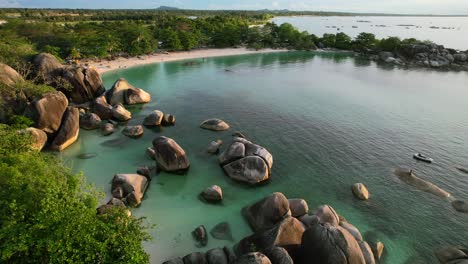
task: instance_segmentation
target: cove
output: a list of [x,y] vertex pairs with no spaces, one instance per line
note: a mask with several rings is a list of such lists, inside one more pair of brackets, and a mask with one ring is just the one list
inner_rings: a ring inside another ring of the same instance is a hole
[[[182,61],[142,66],[108,73],[103,76],[107,89],[120,77],[151,93],[153,100],[149,104],[129,107],[134,116],[128,124],[140,124],[148,113],[156,109],[177,116],[177,126],[146,130],[141,139],[127,139],[119,132],[105,138],[96,131],[82,131],[79,140],[61,155],[77,171],[83,171],[90,182],[110,195],[110,181],[115,173],[134,173],[139,166],[155,164],[145,156],[145,150],[156,136],[163,135],[175,139],[188,154],[192,166],[186,176],[161,173],[153,179],[141,206],[133,212],[137,216],[145,216],[155,227],[151,232],[154,239],[145,245],[153,263],[160,263],[173,257],[233,244],[251,233],[240,212],[242,208],[278,190],[290,198],[305,198],[312,209],[327,203],[360,229],[365,238],[375,237],[385,243],[386,250],[385,263],[432,263],[436,261],[432,253],[434,248],[443,245],[468,243],[466,235],[468,228],[467,216],[455,211],[448,200],[420,191],[400,181],[393,173],[397,167],[408,167],[418,172],[418,176],[437,185],[459,200],[468,200],[468,177],[456,167],[468,167],[468,103],[467,73],[443,72],[420,69],[405,70],[381,65],[340,53],[290,52],[215,58],[209,58],[189,66]],[[218,165],[217,158],[205,152],[210,141],[220,139],[229,144],[233,131],[241,131],[251,140],[267,148],[274,156],[271,182],[263,187],[250,187],[231,181]],[[209,238],[207,248],[198,249],[190,234],[193,229],[202,224],[209,230],[223,222],[229,223],[234,241]],[[201,190],[214,184],[223,187],[223,205],[207,205],[196,198]],[[226,132],[216,132],[199,129],[199,123],[210,117],[222,118],[233,128]],[[352,197],[351,185],[357,182],[366,183],[372,198],[365,203]],[[425,153],[436,160],[430,165],[415,161],[411,156],[416,152]],[[77,158],[82,153],[96,153],[95,157],[88,159]]]

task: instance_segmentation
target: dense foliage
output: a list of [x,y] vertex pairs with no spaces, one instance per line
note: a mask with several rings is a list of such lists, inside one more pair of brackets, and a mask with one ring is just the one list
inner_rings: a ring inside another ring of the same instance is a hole
[[103,215],[96,215],[97,199],[103,197],[91,187],[85,184],[82,176],[74,174],[55,157],[51,155],[34,153],[29,148],[29,139],[27,135],[18,133],[13,128],[0,124],[0,263],[148,263],[148,255],[144,252],[141,242],[149,238],[141,219],[128,217],[122,209],[116,208],[111,212]]

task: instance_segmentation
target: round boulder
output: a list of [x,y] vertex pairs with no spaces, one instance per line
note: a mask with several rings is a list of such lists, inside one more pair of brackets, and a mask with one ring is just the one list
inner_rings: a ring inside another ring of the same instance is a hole
[[271,261],[263,254],[259,252],[254,252],[242,256],[236,259],[234,263],[235,264],[271,264]]
[[162,136],[153,140],[153,146],[156,153],[156,162],[159,168],[165,171],[170,172],[178,172],[185,171],[189,169],[190,163],[188,158],[184,150],[172,139],[167,137]]
[[293,260],[289,254],[284,248],[280,247],[274,247],[264,251],[264,253],[270,260],[273,264],[294,264]]
[[217,203],[221,201],[222,201],[223,197],[222,189],[218,185],[214,185],[212,186],[207,188],[199,195],[206,201],[212,203]]
[[151,101],[151,95],[143,90],[139,88],[130,88],[125,91],[124,95],[125,103],[129,105],[140,104],[147,103]]
[[228,259],[224,252],[225,251],[221,248],[210,249],[206,254],[206,256],[208,264],[229,264]]
[[205,254],[199,252],[195,252],[185,256],[183,259],[183,263],[186,264],[207,264],[207,262]]
[[254,204],[243,209],[243,214],[246,219],[252,228],[256,232],[262,230],[269,229],[273,227],[280,222],[289,216],[290,216],[289,202],[287,198],[282,193],[276,192],[255,203]]
[[139,125],[135,126],[126,126],[123,130],[122,132],[125,136],[133,138],[138,138],[142,136],[143,136],[144,132],[143,126]]
[[42,150],[47,142],[47,134],[43,131],[39,129],[31,127],[30,127],[26,129],[21,132],[24,133],[30,136],[31,138],[31,147],[33,150],[40,151]]
[[352,186],[352,191],[356,198],[357,198],[361,200],[368,200],[370,195],[369,194],[368,190],[364,184],[360,183],[357,183]]
[[340,222],[339,216],[336,212],[331,206],[327,205],[322,205],[316,210],[314,214],[318,217],[320,223],[325,224],[323,223],[327,223],[334,226],[338,226]]
[[208,241],[208,234],[205,227],[202,225],[193,230],[192,233],[192,235],[197,242],[197,246],[199,247],[203,247],[207,245]]
[[102,121],[100,117],[96,114],[92,113],[87,113],[80,116],[80,128],[87,130],[92,130],[97,129],[99,128]]
[[35,123],[34,127],[42,130],[48,134],[53,134],[59,130],[62,120],[64,114],[68,106],[68,101],[65,95],[61,92],[51,92],[43,95],[40,98],[33,101],[28,108],[26,112],[26,116],[32,119]]
[[458,200],[456,200],[452,202],[452,205],[455,210],[459,212],[466,213],[468,213],[468,203],[464,201]]
[[264,182],[269,180],[269,168],[266,163],[263,159],[257,156],[249,156],[244,158],[237,160],[226,165],[223,168],[227,175],[233,180],[243,182],[252,185],[256,185]]
[[230,127],[225,121],[218,119],[213,118],[215,119],[210,119],[206,120],[201,123],[200,127],[204,129],[216,131],[224,131],[229,129]]
[[289,199],[289,205],[291,212],[291,214],[292,216],[297,218],[305,215],[308,214],[309,210],[309,208],[307,202],[303,199]]
[[23,80],[22,76],[15,70],[6,64],[0,63],[0,83],[9,86],[9,85],[13,85],[16,83],[22,82]]
[[155,110],[149,114],[144,120],[143,125],[146,126],[150,127],[155,126],[160,126],[163,119],[164,113],[158,110]]
[[113,134],[115,130],[114,125],[110,123],[106,123],[101,126],[101,134],[105,136],[107,136]]
[[211,154],[215,154],[218,153],[221,146],[223,142],[220,140],[216,140],[218,141],[212,141],[209,145],[207,149],[207,152]]
[[138,206],[141,202],[148,185],[147,178],[141,175],[137,174],[116,174],[112,181],[112,193],[114,198],[121,199],[129,206]]

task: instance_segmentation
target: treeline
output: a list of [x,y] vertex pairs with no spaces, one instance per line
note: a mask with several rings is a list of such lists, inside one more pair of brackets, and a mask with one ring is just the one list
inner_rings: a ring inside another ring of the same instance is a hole
[[46,22],[31,22],[20,19],[13,19],[0,26],[0,60],[7,64],[20,60],[34,53],[41,52],[51,53],[62,59],[97,58],[105,58],[109,56],[127,54],[133,56],[151,53],[159,49],[175,51],[182,50],[190,50],[196,48],[219,48],[245,46],[256,48],[287,48],[303,50],[314,49],[315,47],[313,40],[307,32],[300,32],[289,24],[278,26],[269,22],[263,27],[252,27],[250,20],[228,15],[193,19],[179,16],[163,16],[149,24],[139,21],[128,20],[113,22],[50,23]]

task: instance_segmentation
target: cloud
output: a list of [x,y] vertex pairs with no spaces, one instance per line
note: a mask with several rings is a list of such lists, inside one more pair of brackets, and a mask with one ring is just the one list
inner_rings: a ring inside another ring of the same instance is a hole
[[16,8],[21,7],[21,3],[20,5],[19,1],[15,0],[0,0],[0,8]]

